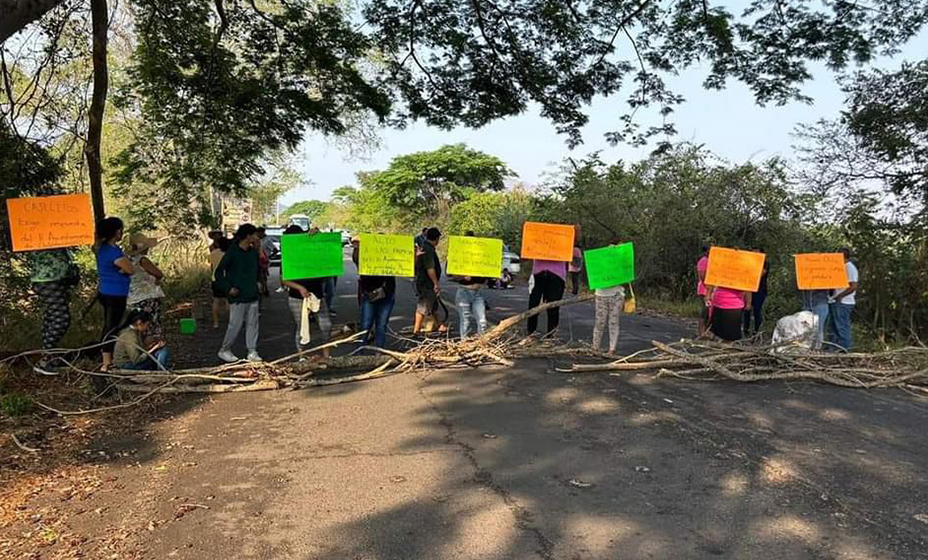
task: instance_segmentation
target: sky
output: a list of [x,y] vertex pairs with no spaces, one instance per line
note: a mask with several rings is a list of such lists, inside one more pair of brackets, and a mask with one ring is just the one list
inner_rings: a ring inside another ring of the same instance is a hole
[[[415,123],[403,130],[384,128],[378,132],[382,144],[360,158],[321,135],[310,133],[299,149],[297,166],[307,185],[287,193],[281,200],[282,205],[308,199],[329,200],[333,190],[341,186],[355,184],[355,172],[385,169],[392,158],[412,152],[434,150],[446,144],[461,143],[499,157],[518,175],[517,180],[534,186],[556,169],[567,156],[578,159],[599,150],[604,161],[636,161],[646,158],[654,145],[636,148],[625,145],[610,146],[603,137],[604,132],[621,129],[619,116],[627,110],[625,91],[607,98],[597,98],[588,109],[590,121],[583,131],[584,144],[572,150],[565,144],[566,136],[556,134],[553,124],[539,116],[536,107],[521,115],[496,121],[480,129],[461,128],[445,131]],[[792,135],[798,125],[836,117],[842,109],[843,96],[835,74],[820,66],[810,65],[814,78],[803,87],[803,93],[815,99],[813,104],[793,103],[783,106],[758,106],[748,88],[731,80],[726,89],[719,91],[703,90],[701,83],[707,71],[695,67],[667,81],[675,91],[685,96],[686,102],[676,108],[673,118],[679,133],[671,141],[703,144],[711,151],[731,162],[761,161],[774,156],[792,158],[795,141]],[[902,60],[920,60],[928,50],[928,33],[928,29],[902,49],[894,58],[877,60],[873,66],[896,69]],[[642,115],[639,120],[643,127],[652,124]]]

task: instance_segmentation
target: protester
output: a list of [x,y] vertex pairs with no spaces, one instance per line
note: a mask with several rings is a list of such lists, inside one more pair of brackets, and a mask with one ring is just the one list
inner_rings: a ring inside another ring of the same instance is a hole
[[219,247],[220,241],[226,238],[222,231],[218,230],[210,230],[207,235],[211,242],[208,248],[211,251]]
[[[535,259],[533,263],[529,300],[529,309],[536,307],[543,302],[552,302],[561,300],[564,294],[567,272],[567,262],[542,260]],[[559,307],[554,307],[547,310],[547,334],[555,332],[559,323]],[[537,330],[538,320],[538,315],[533,315],[527,319],[527,334],[532,335]],[[579,227],[575,227],[576,233],[575,237],[579,237]]]
[[[26,260],[30,273],[30,279],[33,291],[38,297],[43,311],[42,330],[42,341],[43,349],[50,350],[58,347],[60,342],[69,329],[71,321],[70,304],[71,289],[79,282],[79,273],[67,248],[26,252]],[[64,364],[57,359],[45,356],[37,363],[37,368],[47,371]]]
[[[609,334],[609,345],[608,354],[614,355],[616,350],[620,331],[620,320],[625,298],[625,289],[620,285],[608,288],[599,288],[594,291],[595,312],[592,344],[593,350],[600,351],[602,338],[608,322]],[[611,245],[617,245],[618,241],[614,240]]]
[[224,308],[228,308],[227,294],[220,289],[216,282],[216,270],[225,254],[231,245],[231,241],[228,238],[222,237],[214,241],[210,253],[209,258],[211,270],[212,313],[213,323],[213,328],[218,329],[220,325],[220,316]]
[[254,362],[263,361],[257,351],[259,332],[259,301],[258,280],[259,254],[257,229],[251,224],[243,224],[238,229],[228,250],[220,262],[215,273],[217,287],[221,292],[226,294],[230,305],[230,316],[227,330],[218,355],[223,361],[234,362],[240,360],[231,349],[244,324],[246,331],[247,360]]
[[[769,261],[765,258],[758,290],[753,293],[751,308],[747,309],[743,312],[743,333],[745,337],[750,337],[760,332],[763,322],[763,307],[767,298],[768,288]],[[763,252],[761,249],[756,252]]]
[[337,277],[328,277],[323,280],[324,298],[326,302],[327,309],[327,313],[335,317],[336,313],[333,308],[334,300],[337,289]]
[[[413,335],[419,335],[425,317],[435,317],[442,304],[440,300],[440,281],[442,270],[436,248],[442,235],[436,227],[426,229],[425,242],[415,264],[415,282],[418,298],[413,331]],[[446,315],[445,320],[440,321],[439,332],[447,332]]]
[[273,240],[267,237],[265,227],[257,227],[257,238],[256,247],[258,250],[259,266],[258,273],[258,283],[260,296],[269,296],[268,282],[270,265],[270,257],[273,252]]
[[708,318],[709,308],[707,296],[707,289],[705,283],[705,279],[708,266],[708,260],[709,246],[703,246],[701,256],[696,265],[696,269],[698,281],[697,286],[697,296],[700,302],[701,310],[698,327],[698,336],[704,335],[708,327]]
[[[107,372],[113,364],[113,340],[117,333],[127,306],[127,299],[130,289],[131,277],[136,270],[117,243],[123,239],[124,229],[123,221],[116,217],[102,219],[97,225],[97,241],[95,245],[96,259],[99,281],[98,300],[103,308],[103,321],[101,337],[102,347],[102,362],[101,371]],[[95,375],[92,379],[99,390],[102,379]]]
[[428,227],[423,227],[419,235],[415,236],[414,241],[415,246],[420,249],[424,247],[426,243],[426,236],[429,229]]
[[[460,323],[460,335],[462,339],[467,338],[470,328],[471,317],[476,323],[477,334],[481,335],[485,332],[487,324],[486,310],[486,299],[482,288],[487,284],[488,278],[465,276],[454,278],[460,283],[455,296],[455,304],[458,310]],[[471,231],[467,231],[464,236],[474,237],[475,233]]]
[[813,345],[813,349],[818,350],[822,348],[825,338],[826,325],[828,324],[829,312],[829,308],[830,290],[806,290],[802,292],[803,304],[803,310],[809,311],[813,313],[817,319],[816,334]]
[[[295,346],[298,353],[306,349],[305,345],[311,341],[324,342],[329,339],[331,330],[331,322],[324,293],[324,285],[328,278],[313,278],[309,279],[282,280],[281,284],[289,289],[288,305],[296,325]],[[299,225],[293,224],[286,229],[284,234],[300,234],[305,232]],[[314,339],[311,332],[312,318],[315,318],[319,332],[318,336]],[[329,349],[327,348],[321,351],[323,358],[329,357]],[[304,307],[316,310],[310,314],[307,308],[307,315],[304,320]],[[282,258],[281,271],[281,278],[285,277]],[[302,328],[305,320],[307,333]],[[311,301],[304,305],[304,300]]]
[[831,342],[848,352],[852,349],[851,317],[856,303],[856,294],[858,286],[859,274],[857,267],[851,260],[851,252],[848,247],[841,250],[844,256],[846,274],[849,284],[847,288],[832,296],[829,300],[829,312],[831,319]]
[[743,319],[742,315],[745,310],[750,311],[751,307],[752,293],[723,287],[707,286],[707,306],[709,306],[709,328],[714,335],[723,340],[728,341],[740,340],[743,336],[742,329]]
[[572,259],[568,266],[568,270],[571,282],[571,291],[572,295],[577,296],[579,292],[581,280],[581,274],[583,262],[583,257],[582,252],[579,247],[574,247],[573,252]]
[[[386,331],[395,302],[396,282],[393,276],[377,276],[361,275],[359,281],[359,301],[361,309],[360,322],[360,329],[367,332],[366,341],[370,342],[372,328],[374,345],[381,348],[386,346]],[[359,266],[359,253],[360,241],[356,237],[352,242],[353,248],[352,259],[356,266]]]
[[130,236],[127,255],[136,271],[132,278],[127,303],[129,309],[136,309],[148,312],[152,317],[150,324],[146,331],[146,335],[152,340],[160,339],[162,335],[162,326],[161,322],[162,304],[165,295],[161,287],[164,276],[162,272],[148,257],[149,250],[158,244],[158,240],[139,234]]
[[162,338],[155,342],[146,342],[148,333],[153,324],[154,318],[147,310],[135,309],[128,314],[126,325],[120,332],[115,344],[114,355],[114,362],[119,369],[132,370],[165,370],[169,368],[169,352]]

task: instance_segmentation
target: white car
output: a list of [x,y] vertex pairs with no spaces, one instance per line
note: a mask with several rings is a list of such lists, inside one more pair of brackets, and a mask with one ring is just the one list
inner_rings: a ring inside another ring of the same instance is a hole
[[520,272],[521,268],[521,258],[518,254],[511,251],[508,245],[503,245],[503,272],[516,273]]

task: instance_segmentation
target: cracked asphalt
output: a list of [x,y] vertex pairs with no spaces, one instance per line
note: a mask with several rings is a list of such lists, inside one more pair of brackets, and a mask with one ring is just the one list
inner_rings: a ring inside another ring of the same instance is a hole
[[[423,372],[311,390],[222,395],[183,405],[137,437],[104,443],[111,450],[133,450],[132,454],[104,466],[119,484],[92,500],[120,500],[101,517],[77,512],[69,522],[76,533],[90,536],[104,530],[124,533],[142,558],[387,560],[392,559],[923,559],[928,558],[928,408],[925,401],[894,391],[860,391],[806,384],[743,384],[656,379],[650,375],[556,374],[550,360],[529,360],[511,368]],[[621,351],[628,352],[652,339],[671,340],[688,334],[686,327],[664,318],[625,317]],[[282,296],[268,303],[262,315],[262,350],[268,359],[288,352],[292,329]],[[581,339],[589,336],[591,308],[586,302],[571,308],[562,335]],[[490,293],[494,318],[524,307],[524,289]],[[408,282],[400,282],[401,295],[392,328],[408,325],[413,305]],[[351,272],[340,283],[339,320],[355,313]],[[205,333],[201,345],[212,349],[218,333]]]

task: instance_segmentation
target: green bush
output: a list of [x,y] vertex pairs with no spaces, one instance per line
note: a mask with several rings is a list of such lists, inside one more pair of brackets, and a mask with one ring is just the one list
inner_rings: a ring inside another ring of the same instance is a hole
[[10,417],[16,417],[21,416],[29,412],[33,404],[32,399],[27,396],[17,393],[11,393],[0,396],[0,412]]

